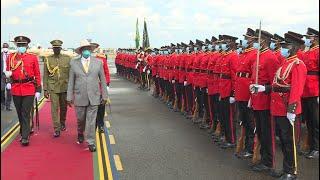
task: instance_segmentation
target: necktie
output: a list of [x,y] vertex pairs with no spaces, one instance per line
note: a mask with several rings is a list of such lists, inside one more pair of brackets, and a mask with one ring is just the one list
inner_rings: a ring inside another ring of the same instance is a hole
[[86,73],[88,73],[89,65],[90,61],[88,60],[86,60],[83,66]]

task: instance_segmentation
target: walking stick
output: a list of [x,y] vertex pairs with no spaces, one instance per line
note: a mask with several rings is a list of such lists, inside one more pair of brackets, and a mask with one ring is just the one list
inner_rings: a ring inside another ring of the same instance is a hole
[[293,151],[294,155],[294,174],[297,175],[297,157],[296,153],[297,155],[296,150],[295,135],[295,128],[294,124],[290,124],[292,125],[292,133],[293,143],[294,153]]

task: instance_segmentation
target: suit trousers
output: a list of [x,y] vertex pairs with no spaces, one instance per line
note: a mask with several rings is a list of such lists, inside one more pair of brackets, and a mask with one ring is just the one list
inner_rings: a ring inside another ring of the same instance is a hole
[[306,98],[302,98],[302,104],[303,114],[303,118],[306,123],[308,131],[310,146],[310,150],[315,150],[319,151],[319,105],[317,101],[317,97],[310,97]]
[[84,130],[85,132],[86,140],[89,145],[94,144],[95,144],[95,128],[98,105],[90,105],[90,104],[87,106],[75,106],[76,116],[77,116],[78,132],[79,134],[83,134]]
[[260,151],[261,157],[261,163],[271,168],[274,168],[275,164],[275,128],[274,121],[271,117],[270,112],[270,110],[254,110],[254,116],[256,124],[256,132],[261,145]]
[[56,131],[60,131],[61,125],[63,124],[65,125],[67,110],[66,100],[67,94],[66,92],[60,93],[56,93],[50,92],[51,106],[51,115],[53,123],[54,129]]
[[34,100],[34,96],[13,96],[13,100],[16,110],[18,117],[21,130],[21,135],[23,139],[28,139],[30,132],[30,122],[31,116],[30,118],[31,112],[31,110],[33,106]]
[[215,130],[218,123],[219,118],[220,120],[219,115],[219,111],[218,107],[219,99],[219,94],[215,94],[213,95],[208,95],[209,115],[210,113],[210,125],[213,126],[213,130],[214,128]]

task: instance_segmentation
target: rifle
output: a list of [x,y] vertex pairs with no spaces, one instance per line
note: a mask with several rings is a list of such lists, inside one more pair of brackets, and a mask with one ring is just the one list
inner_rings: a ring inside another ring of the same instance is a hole
[[253,152],[252,163],[255,164],[259,162],[260,158],[260,151],[261,145],[259,140],[257,134],[255,134],[254,141],[254,147]]
[[181,99],[182,97],[181,110],[179,111],[184,112],[185,107],[185,103],[184,96],[185,95],[182,95]]
[[173,84],[174,88],[175,98],[173,110],[177,110],[178,106],[178,98],[176,90],[176,88],[175,84]]
[[302,149],[301,150],[306,152],[307,151],[310,149],[309,138],[308,132],[306,131],[305,130],[304,135],[302,139],[303,139]]
[[197,100],[197,96],[195,99],[195,106],[193,114],[193,121],[195,121],[198,116],[199,110],[199,105]]
[[239,154],[244,148],[244,143],[245,133],[245,129],[242,125],[242,120],[240,123],[241,129],[240,138],[239,136],[238,142],[236,148],[236,154]]
[[294,153],[293,151],[294,155],[294,173],[296,176],[297,172],[297,154],[296,145],[295,130],[295,126],[296,125],[292,124],[292,133],[293,143],[293,147]]
[[[258,85],[258,81],[259,69],[260,51],[261,35],[261,22],[260,20],[259,27],[259,33],[258,40],[259,48],[257,52],[257,59],[256,66],[256,70],[255,74],[256,74],[255,80],[255,84]],[[254,88],[254,92],[257,93],[258,93],[258,88]]]

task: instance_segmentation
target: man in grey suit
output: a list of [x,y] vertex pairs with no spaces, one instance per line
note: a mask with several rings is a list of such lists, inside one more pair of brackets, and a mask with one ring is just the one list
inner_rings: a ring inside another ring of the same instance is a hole
[[[67,103],[70,107],[74,102],[77,119],[78,127],[78,143],[82,143],[84,140],[84,136],[83,132],[85,131],[86,135],[86,139],[90,151],[93,152],[96,150],[95,141],[95,125],[97,112],[99,104],[105,104],[108,98],[107,87],[102,62],[90,55],[94,48],[86,39],[80,43],[80,47],[79,47],[74,51],[82,56],[80,56],[70,61],[70,66],[68,87],[67,94]],[[101,82],[102,91],[100,92],[99,82]],[[102,100],[101,97],[101,92],[102,94]]]

